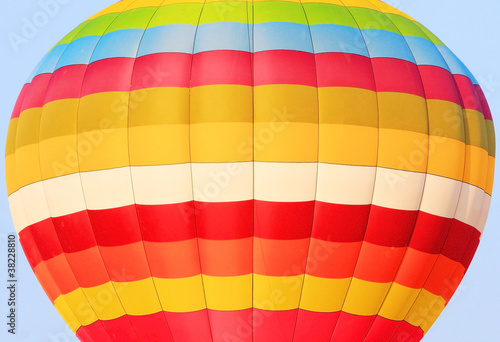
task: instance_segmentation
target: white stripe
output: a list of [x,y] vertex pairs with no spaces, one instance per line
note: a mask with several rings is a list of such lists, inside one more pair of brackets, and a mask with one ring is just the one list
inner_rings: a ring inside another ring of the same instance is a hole
[[[134,194],[138,203],[154,205],[177,203],[192,200],[191,167],[196,188],[195,193],[199,201],[232,201],[251,200],[253,192],[253,171],[255,167],[255,198],[260,200],[292,202],[314,200],[316,184],[316,163],[286,163],[244,162],[246,163],[194,164],[137,167],[88,172],[59,177],[26,186],[8,196],[15,228],[18,232],[28,226],[48,218],[72,214],[86,209],[86,205],[95,210],[120,207],[134,204]],[[482,231],[491,197],[482,190],[474,186],[439,176],[427,175],[421,207],[422,211],[442,217],[453,217]],[[370,204],[373,187],[375,168],[324,164],[318,164],[318,184],[317,199],[323,202],[353,205]],[[388,208],[399,209],[413,208],[424,175],[401,171],[394,171],[405,180],[393,188],[382,177],[377,187],[374,203]],[[219,186],[218,193],[203,193],[204,187],[215,185]],[[379,168],[377,178],[387,175],[393,176],[393,171]]]
[[421,202],[426,174],[422,173],[413,172],[390,169],[382,168],[377,168],[375,187],[373,200],[373,204],[383,207],[404,210],[418,210]]
[[168,204],[180,203],[192,201],[193,197],[192,193],[191,172],[190,164],[180,164],[176,165],[168,165],[132,167],[131,170],[133,186],[136,203],[145,205]]
[[484,197],[484,200],[482,208],[477,229],[483,234],[487,219],[491,203],[491,196],[488,195]]
[[372,200],[376,169],[375,167],[365,167],[319,163],[318,168],[318,185],[316,199],[322,202],[337,204],[362,205],[371,204]]
[[[8,198],[10,209],[13,222],[16,232],[18,233],[30,224],[27,221],[23,203],[21,195],[21,189],[11,194]],[[28,187],[22,188],[24,189]]]
[[292,202],[311,201],[315,199],[316,187],[317,163],[283,163],[255,162],[255,199],[264,201],[283,202]]
[[457,211],[455,217],[456,219],[474,227],[478,228],[480,224],[480,219],[482,214],[485,197],[490,197],[483,190],[477,187],[466,184],[464,184],[459,199]]
[[121,168],[80,173],[87,208],[93,210],[114,208],[134,204],[133,197],[131,174],[130,167]]
[[[84,210],[86,207],[82,186],[80,178],[80,174],[74,174],[47,180],[43,182],[48,206],[51,216],[56,217],[67,215]],[[64,202],[60,200],[64,198]]]
[[196,201],[209,202],[230,202],[248,200],[253,199],[253,162],[241,162],[237,163],[192,163],[192,175],[194,191],[194,197]]
[[427,174],[426,181],[420,210],[433,215],[449,218],[453,218],[456,212],[460,193],[463,183],[459,181],[443,177]]

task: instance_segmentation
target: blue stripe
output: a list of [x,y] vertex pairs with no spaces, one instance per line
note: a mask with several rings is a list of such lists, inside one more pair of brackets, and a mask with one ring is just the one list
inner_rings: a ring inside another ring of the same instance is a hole
[[223,22],[216,23],[209,23],[201,25],[198,27],[194,49],[194,53],[217,50],[233,50],[250,52],[250,25],[245,23]]
[[311,25],[310,28],[313,42],[314,52],[317,53],[323,53],[334,52],[356,54],[368,57],[368,52],[360,30],[356,28],[346,26],[331,24],[319,24],[317,25]]
[[144,35],[143,39],[139,48],[138,57],[156,53],[165,53],[169,52],[180,53],[186,53],[191,54],[193,50],[193,42],[196,30],[196,25],[176,24],[169,25],[159,26],[147,29]]
[[57,63],[61,56],[65,51],[67,44],[62,44],[53,48],[50,52],[45,55],[32,72],[28,78],[26,83],[30,83],[35,76],[42,74],[49,73],[53,73],[56,68]]
[[452,74],[464,75],[471,79],[472,83],[477,85],[478,83],[476,79],[464,64],[456,56],[447,46],[436,45],[439,51],[445,60],[448,65],[450,70],[451,70]]
[[371,58],[377,58],[381,57],[390,58],[395,58],[415,63],[415,60],[404,38],[399,34],[393,32],[376,29],[364,29],[362,32]]
[[265,23],[259,23],[254,25],[254,33],[255,37],[254,44],[254,51],[256,52],[272,50],[291,50],[308,52],[313,53],[309,29],[307,25],[301,24],[282,22],[267,22]]
[[418,65],[426,65],[437,66],[450,71],[446,62],[436,47],[433,43],[427,40],[420,37],[406,36],[405,38],[416,61]]
[[87,36],[78,39],[70,43],[58,63],[56,69],[66,66],[70,65],[83,64],[88,64],[90,61],[93,52],[101,36]]
[[139,45],[144,32],[142,29],[125,29],[123,30],[113,31],[102,36],[91,58],[91,63],[102,59],[118,57],[125,57],[136,58]]

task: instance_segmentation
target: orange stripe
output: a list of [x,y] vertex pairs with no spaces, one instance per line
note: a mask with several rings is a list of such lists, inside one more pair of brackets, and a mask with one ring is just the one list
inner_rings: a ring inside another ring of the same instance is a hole
[[[465,271],[464,266],[442,255],[439,255],[435,266],[425,285],[425,289],[432,293],[443,297],[447,301],[449,300],[456,289],[456,283],[459,278],[461,280]],[[453,279],[454,275],[456,278],[460,273],[463,274],[456,279]]]
[[101,255],[98,247],[95,246],[88,249],[73,253],[66,253],[66,257],[80,286],[88,288],[104,284],[110,281],[107,271],[103,263]]
[[405,257],[402,262],[395,280],[395,282],[404,286],[418,289],[423,287],[438,257],[438,254],[430,254],[416,250],[412,248],[407,248]]
[[402,247],[387,247],[373,244],[365,241],[363,243],[354,275],[356,278],[372,282],[385,283],[392,282],[396,274],[396,272],[400,264],[406,248]]
[[230,240],[217,240],[199,239],[200,258],[203,274],[213,276],[238,276],[252,273],[252,252],[253,238],[249,238]]
[[331,242],[312,238],[308,257],[307,274],[317,277],[333,279],[343,279],[352,277],[362,243],[363,242],[352,242],[348,243],[344,242]]
[[152,276],[150,275],[148,261],[145,254],[142,241],[125,245],[108,247],[100,246],[99,248],[103,259],[109,274],[112,281],[120,282],[124,281],[123,277],[126,276],[128,281],[132,281],[145,279]]
[[152,242],[144,241],[145,248],[148,258],[151,271],[154,277],[167,279],[174,278],[183,278],[195,276],[201,273],[200,269],[197,238],[187,240],[172,242]]
[[54,303],[55,299],[61,295],[61,291],[58,288],[51,274],[50,274],[44,261],[35,267],[34,271],[35,275],[45,292],[50,301]]
[[255,274],[271,276],[287,276],[304,274],[306,261],[310,239],[308,238],[292,240],[277,240],[258,238],[256,237],[254,241],[254,264],[253,269]]
[[61,254],[51,259],[44,262],[48,272],[52,275],[55,282],[61,293],[66,294],[71,292],[80,286],[77,282],[65,256],[65,254]]

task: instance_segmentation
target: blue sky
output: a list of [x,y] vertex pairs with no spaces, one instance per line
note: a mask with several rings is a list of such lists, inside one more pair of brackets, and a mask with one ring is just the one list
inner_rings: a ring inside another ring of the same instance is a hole
[[[50,48],[69,31],[92,14],[114,2],[110,0],[24,0],[20,1],[1,1],[0,6],[0,88],[0,151],[4,150],[5,139],[10,115],[18,94],[24,82],[37,63]],[[495,0],[472,1],[432,0],[393,0],[388,2],[412,16],[426,26],[447,44],[471,70],[482,86],[489,101],[495,121],[500,123],[500,64],[497,59],[500,54],[499,34],[500,24],[497,17],[500,12],[500,2]],[[500,256],[500,184],[496,182],[489,220],[478,251],[466,276],[454,298],[423,341],[428,342],[448,341],[461,342],[481,342],[500,341],[500,293],[500,274],[499,270]],[[24,256],[20,253],[17,260],[18,290],[18,333],[14,336],[6,332],[5,318],[0,319],[0,341],[59,342],[78,341],[67,328],[39,286]],[[0,168],[0,228],[0,271],[0,299],[0,317],[7,315],[6,267],[6,235],[14,231],[10,217],[4,181],[3,164]],[[15,48],[9,41],[9,35],[16,34],[21,35],[26,21],[38,24],[28,33],[29,37]],[[57,7],[42,4],[57,3]]]

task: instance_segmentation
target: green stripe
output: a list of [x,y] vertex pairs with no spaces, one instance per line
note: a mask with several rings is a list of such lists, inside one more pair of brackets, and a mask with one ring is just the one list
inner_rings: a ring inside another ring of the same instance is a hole
[[219,2],[207,3],[203,8],[200,24],[203,24],[217,22],[225,22],[248,23],[252,23],[252,10],[251,5],[246,2],[236,1],[229,1],[225,2]]
[[96,35],[99,36],[103,35],[109,26],[118,15],[120,13],[111,13],[99,17],[92,20],[88,22],[88,25],[83,28],[79,33],[72,41],[76,40],[83,37]]
[[254,8],[255,24],[259,23],[268,22],[286,22],[303,24],[307,25],[307,21],[305,17],[304,12],[300,3],[288,2],[266,1],[262,2],[254,2]]
[[[202,4],[198,3],[188,3],[172,4],[159,7],[147,7],[129,10],[121,13],[110,13],[82,23],[65,37],[57,45],[66,44],[84,36],[101,35],[107,32],[132,28],[145,29],[149,21],[149,27],[153,27],[174,24],[197,25],[199,20],[201,24],[220,22],[230,22],[249,23],[253,22],[251,5],[247,2],[229,1]],[[264,1],[253,3],[253,10],[255,17],[254,23],[275,22],[287,22],[312,25],[323,24],[334,24],[363,29],[380,29],[397,33],[401,32],[404,36],[414,36],[423,38],[439,45],[444,45],[440,40],[422,25],[396,14],[387,14],[371,9],[355,7],[346,7],[332,4],[316,3],[309,3],[302,5],[298,3],[282,1]],[[200,20],[200,12],[203,6],[203,12]],[[307,21],[304,14],[304,9],[307,13]]]
[[112,23],[109,27],[106,32],[110,32],[127,29],[147,29],[148,25],[155,13],[158,7],[146,7],[122,12]]
[[308,21],[310,25],[321,24],[332,24],[352,27],[357,28],[357,25],[349,11],[346,7],[336,5],[328,4],[312,3],[308,3],[303,5],[306,12]]
[[163,6],[159,8],[156,14],[152,20],[151,19],[150,27],[154,27],[159,26],[173,24],[178,24],[197,25],[199,20],[200,14],[203,4],[193,3],[187,3],[185,4],[175,4]]

